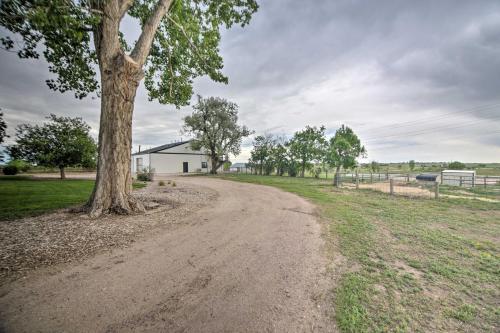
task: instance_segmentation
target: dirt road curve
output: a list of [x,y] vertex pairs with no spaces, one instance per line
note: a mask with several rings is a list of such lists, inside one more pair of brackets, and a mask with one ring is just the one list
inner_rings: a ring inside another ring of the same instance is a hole
[[267,187],[199,177],[179,179],[179,182],[196,182],[218,191],[220,195],[217,201],[189,216],[183,225],[175,229],[162,231],[127,248],[100,255],[75,266],[60,266],[6,286],[0,295],[0,332],[259,332],[328,332],[333,330],[325,299],[325,263],[321,247],[320,226],[314,217],[312,205],[297,196]]

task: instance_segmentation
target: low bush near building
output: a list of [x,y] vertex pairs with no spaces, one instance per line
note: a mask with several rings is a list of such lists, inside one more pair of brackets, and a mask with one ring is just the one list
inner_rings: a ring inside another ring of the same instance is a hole
[[137,173],[137,180],[142,181],[153,181],[154,175],[154,169],[146,168],[145,167],[142,171]]
[[162,180],[160,180],[158,184],[160,186],[165,186],[165,182]]
[[4,175],[16,175],[19,171],[18,167],[14,165],[7,165],[3,167],[3,171],[2,169]]

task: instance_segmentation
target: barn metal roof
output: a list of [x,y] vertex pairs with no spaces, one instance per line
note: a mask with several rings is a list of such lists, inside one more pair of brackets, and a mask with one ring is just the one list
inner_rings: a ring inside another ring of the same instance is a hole
[[132,154],[132,156],[136,155],[140,155],[153,153],[168,149],[185,144],[190,142],[192,140],[187,140],[189,141],[183,141],[167,144],[156,147]]

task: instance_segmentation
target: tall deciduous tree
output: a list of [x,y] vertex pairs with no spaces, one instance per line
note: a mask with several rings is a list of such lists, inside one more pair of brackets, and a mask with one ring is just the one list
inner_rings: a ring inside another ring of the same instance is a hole
[[268,176],[272,171],[273,167],[272,158],[272,150],[274,146],[274,138],[270,135],[260,135],[254,138],[253,147],[251,154],[251,161],[258,167],[260,176],[264,173]]
[[[17,43],[9,36],[2,37],[0,41],[5,49],[13,50],[19,45],[18,55],[22,58],[39,58],[39,50],[43,50],[43,54],[56,78],[47,80],[49,88],[63,92],[72,90],[79,99],[97,91],[101,98],[101,111],[99,133],[99,151],[96,184],[88,204],[90,216],[97,216],[105,212],[127,213],[144,210],[143,206],[131,196],[131,169],[132,115],[137,87],[143,78],[151,100],[156,99],[161,103],[170,103],[177,106],[186,105],[191,98],[193,78],[204,74],[218,82],[227,82],[227,78],[221,73],[223,62],[219,54],[220,26],[228,28],[235,24],[246,25],[258,7],[255,0],[84,0],[6,0],[0,2],[0,25],[22,38],[22,43]],[[142,30],[140,36],[133,46],[128,46],[119,25],[126,14],[137,19]],[[96,74],[98,66],[100,85]]]
[[274,165],[276,171],[279,176],[283,176],[288,166],[287,151],[286,143],[284,139],[280,138],[277,138],[274,146],[271,151],[271,154]]
[[20,159],[43,166],[59,168],[61,180],[65,178],[65,168],[70,166],[95,167],[97,151],[97,146],[94,140],[89,134],[90,127],[80,118],[61,117],[51,114],[48,118],[50,121],[42,125],[35,125],[23,124],[18,126],[16,130],[16,144],[8,148],[10,155],[16,159]]
[[184,131],[189,134],[194,135],[194,139],[190,145],[195,149],[205,148],[210,155],[211,161],[211,173],[215,174],[224,161],[223,158],[231,154],[236,155],[240,153],[242,138],[250,135],[251,131],[245,126],[238,125],[238,106],[234,103],[218,97],[211,97],[204,99],[199,96],[197,104],[193,107],[194,111],[192,115],[184,118]]
[[324,153],[324,149],[326,141],[325,138],[325,129],[324,125],[319,128],[315,127],[307,126],[304,130],[295,133],[293,138],[289,142],[289,147],[291,154],[295,156],[300,162],[300,176],[304,177],[306,167],[313,161],[319,161]]
[[342,125],[336,132],[334,136],[330,139],[327,151],[327,156],[330,166],[335,168],[334,185],[339,187],[340,181],[339,176],[340,168],[348,169],[356,166],[356,159],[360,156],[366,156],[366,150],[355,133],[349,127]]

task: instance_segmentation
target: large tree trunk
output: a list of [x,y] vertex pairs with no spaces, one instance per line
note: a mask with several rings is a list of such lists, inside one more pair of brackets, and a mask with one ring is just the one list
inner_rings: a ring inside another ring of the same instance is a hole
[[219,167],[219,163],[218,159],[216,155],[211,155],[211,174],[217,174],[217,168]]
[[103,13],[99,24],[94,27],[93,36],[100,69],[101,81],[101,111],[99,137],[99,152],[96,182],[93,192],[87,204],[90,215],[95,217],[108,212],[127,214],[134,212],[144,211],[143,205],[132,197],[131,158],[132,128],[132,117],[135,97],[138,85],[144,76],[142,68],[150,51],[153,39],[162,19],[171,7],[173,0],[159,0],[154,7],[151,14],[143,24],[141,33],[130,55],[125,55],[120,44],[120,36],[119,27],[121,21],[132,4],[133,0],[111,0],[103,1],[91,0],[89,3],[92,9]]
[[60,174],[60,179],[66,179],[65,170],[64,166],[59,166]]
[[145,211],[143,205],[132,197],[131,156],[132,132],[132,117],[136,92],[139,82],[143,76],[141,68],[127,55],[120,53],[106,66],[101,66],[101,82],[102,88],[99,139],[99,152],[96,183],[88,205],[90,215],[95,217],[105,213],[129,214],[133,212]]
[[300,175],[302,178],[305,177],[305,161],[304,159],[301,165],[301,173]]
[[333,185],[336,187],[340,187],[340,166],[337,166],[335,172]]

